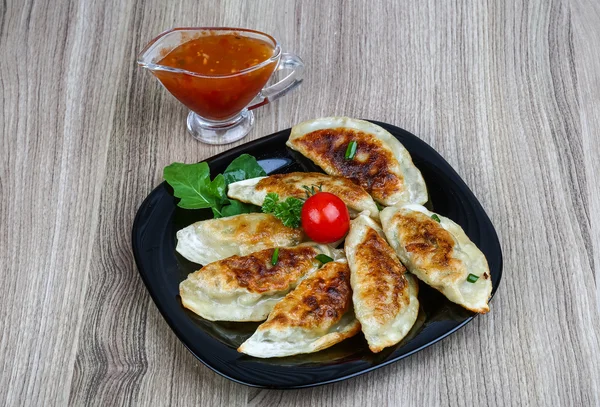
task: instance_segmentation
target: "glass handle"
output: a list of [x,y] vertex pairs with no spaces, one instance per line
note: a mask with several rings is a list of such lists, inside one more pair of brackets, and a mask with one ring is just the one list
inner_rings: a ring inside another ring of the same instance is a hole
[[301,83],[303,79],[304,64],[301,58],[293,54],[287,53],[283,53],[277,66],[276,71],[285,70],[292,70],[285,78],[270,86],[263,88],[259,94],[254,98],[248,107],[249,110],[251,110],[271,102],[285,95],[290,91],[297,87]]

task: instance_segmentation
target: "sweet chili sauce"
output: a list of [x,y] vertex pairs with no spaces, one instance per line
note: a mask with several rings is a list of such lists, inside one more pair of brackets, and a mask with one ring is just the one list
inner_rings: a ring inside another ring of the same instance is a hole
[[234,116],[250,103],[267,82],[276,66],[276,61],[265,64],[257,68],[251,69],[273,57],[275,49],[274,44],[258,39],[234,33],[219,35],[206,30],[200,37],[192,39],[176,47],[162,58],[157,64],[189,72],[172,72],[161,70],[153,72],[168,90],[185,105],[203,118],[218,121]]

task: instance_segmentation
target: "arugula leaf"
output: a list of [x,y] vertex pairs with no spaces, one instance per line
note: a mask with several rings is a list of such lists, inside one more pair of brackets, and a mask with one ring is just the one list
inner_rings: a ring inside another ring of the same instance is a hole
[[215,198],[219,197],[222,202],[227,199],[226,196],[227,183],[223,175],[219,173],[212,181],[208,187],[208,189]]
[[240,214],[247,213],[259,212],[261,210],[256,205],[249,204],[234,200],[228,200],[229,204],[222,207],[221,214],[222,217],[227,217]]
[[265,213],[271,213],[283,222],[283,224],[288,227],[295,228],[299,227],[301,222],[301,211],[304,201],[289,196],[284,202],[279,202],[279,196],[275,193],[268,193],[263,202],[262,211]]
[[258,163],[254,156],[247,154],[242,154],[231,162],[223,173],[227,184],[243,180],[264,176],[266,176],[266,172],[264,170]]
[[259,207],[228,199],[226,193],[228,184],[241,180],[267,175],[252,155],[243,154],[231,162],[222,175],[218,174],[211,182],[210,177],[210,170],[208,164],[204,162],[195,164],[174,163],[164,168],[163,174],[164,178],[173,188],[175,197],[180,198],[178,206],[187,209],[194,209],[211,208],[214,218],[230,216],[258,211]]
[[198,209],[219,206],[225,194],[225,180],[223,176],[217,176],[211,183],[209,168],[207,163],[203,162],[196,164],[192,164],[174,163],[164,168],[163,177],[173,188],[175,196],[181,199],[177,206],[187,209]]

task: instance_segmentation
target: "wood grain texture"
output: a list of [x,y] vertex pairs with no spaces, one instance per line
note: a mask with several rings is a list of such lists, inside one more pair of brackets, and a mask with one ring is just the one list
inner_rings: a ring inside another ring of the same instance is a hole
[[[3,266],[0,303],[0,404],[17,405],[371,406],[398,405],[600,405],[600,209],[600,5],[595,1],[387,1],[232,1],[6,0],[0,3],[0,259]],[[403,361],[349,381],[302,391],[273,391],[248,388],[225,380],[195,360],[169,329],[146,292],[136,270],[130,246],[130,230],[137,207],[160,180],[163,167],[173,161],[196,162],[230,147],[203,146],[185,134],[185,109],[134,63],[137,53],[155,35],[172,26],[247,26],[274,34],[287,49],[305,58],[306,80],[297,91],[257,111],[257,123],[247,141],[290,126],[301,120],[334,114],[387,121],[415,133],[439,151],[461,175],[481,201],[498,230],[504,253],[504,277],[490,312],[443,341]]]

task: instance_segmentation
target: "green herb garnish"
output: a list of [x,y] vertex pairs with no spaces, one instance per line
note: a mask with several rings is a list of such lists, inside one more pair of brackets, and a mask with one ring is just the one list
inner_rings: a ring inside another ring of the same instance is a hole
[[302,207],[304,203],[302,200],[293,197],[289,197],[284,201],[280,202],[278,194],[274,193],[268,193],[263,202],[262,211],[265,213],[271,213],[283,222],[283,224],[288,227],[295,228],[299,227],[301,222],[300,216]]
[[330,257],[324,254],[319,254],[314,258],[323,264],[333,261],[334,260]]
[[231,162],[223,173],[227,184],[239,181],[263,176],[267,175],[263,168],[261,167],[253,156],[248,154],[242,154]]
[[164,168],[164,178],[173,188],[175,196],[181,199],[177,206],[187,209],[196,209],[214,207],[219,207],[225,194],[226,184],[224,176],[219,173],[212,182],[210,178],[208,163],[204,163],[192,164],[174,163]]
[[267,193],[267,194],[263,202],[262,208],[262,212],[267,213],[273,213],[277,204],[279,200],[279,197],[277,193]]
[[381,211],[386,207],[380,204],[381,203],[376,202],[376,205],[379,211]]
[[276,247],[273,252],[272,259],[271,258],[271,263],[273,266],[277,264],[279,253],[279,247]]
[[175,197],[180,198],[178,206],[187,209],[196,209],[211,208],[214,218],[245,213],[254,212],[258,210],[256,206],[228,199],[226,193],[227,185],[234,182],[267,175],[252,155],[243,154],[230,163],[223,174],[218,174],[211,182],[209,166],[205,162],[194,164],[173,163],[163,169],[163,177],[173,188]]
[[431,214],[431,218],[439,223],[441,222],[441,221],[438,215],[437,214],[433,214],[432,216]]
[[307,198],[307,199],[314,195],[318,192],[322,192],[322,184],[316,185],[313,185],[315,184],[308,186],[304,185],[301,187],[305,190]]
[[228,199],[229,204],[222,207],[221,212],[221,217],[227,217],[247,213],[259,212],[260,208],[254,205],[245,203],[235,200]]
[[345,153],[345,159],[349,160],[353,159],[356,153],[357,148],[357,144],[354,140],[349,143]]
[[470,283],[475,283],[479,278],[479,277],[473,274],[469,274],[466,280]]

